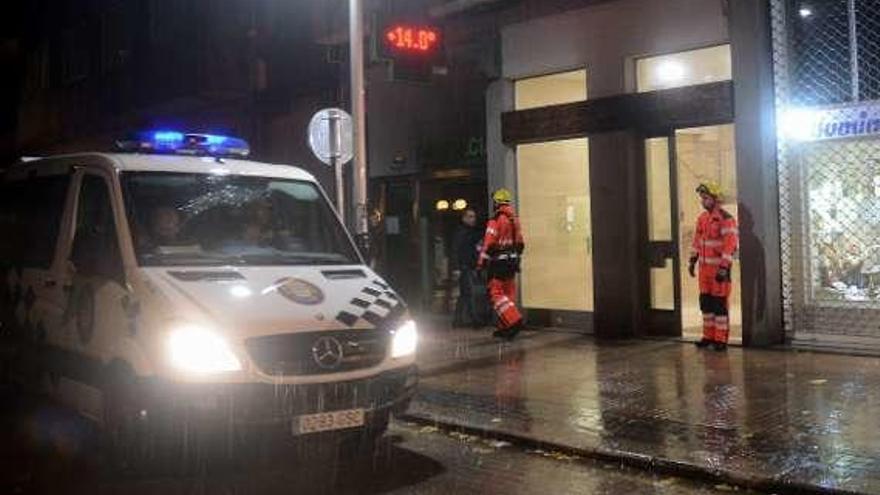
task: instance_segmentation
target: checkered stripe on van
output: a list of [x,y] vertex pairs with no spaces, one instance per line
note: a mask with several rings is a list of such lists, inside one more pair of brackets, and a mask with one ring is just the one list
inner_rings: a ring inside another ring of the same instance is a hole
[[359,294],[348,303],[349,307],[345,310],[340,311],[336,317],[337,320],[349,327],[355,326],[359,320],[363,320],[377,327],[400,316],[405,310],[405,305],[398,295],[386,284],[375,279],[371,284],[363,288]]

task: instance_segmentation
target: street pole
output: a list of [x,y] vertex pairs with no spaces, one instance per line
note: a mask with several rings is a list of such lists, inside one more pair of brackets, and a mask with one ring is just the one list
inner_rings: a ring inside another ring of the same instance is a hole
[[353,130],[353,177],[354,181],[353,196],[353,201],[355,208],[354,226],[358,244],[365,256],[369,250],[369,241],[367,210],[367,175],[366,136],[365,132],[366,124],[365,110],[363,28],[363,0],[349,0],[350,69]]
[[328,138],[331,150],[330,157],[330,165],[334,172],[336,184],[336,203],[338,215],[345,221],[347,216],[345,210],[345,195],[343,179],[343,164],[339,163],[339,153],[338,151],[341,147],[339,142],[340,138],[339,117],[333,112],[327,120],[328,128]]

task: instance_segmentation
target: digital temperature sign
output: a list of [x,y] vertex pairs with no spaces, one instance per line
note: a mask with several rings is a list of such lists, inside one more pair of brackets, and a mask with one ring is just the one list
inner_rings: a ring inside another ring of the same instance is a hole
[[402,24],[393,24],[385,29],[383,38],[385,46],[388,52],[392,54],[432,54],[437,51],[440,41],[441,34],[437,28],[426,26],[418,26]]

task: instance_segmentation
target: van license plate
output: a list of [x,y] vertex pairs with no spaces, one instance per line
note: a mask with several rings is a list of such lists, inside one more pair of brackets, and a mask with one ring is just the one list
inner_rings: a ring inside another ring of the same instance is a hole
[[359,427],[364,425],[365,421],[365,414],[363,409],[347,410],[313,414],[300,416],[293,422],[293,434],[295,435]]

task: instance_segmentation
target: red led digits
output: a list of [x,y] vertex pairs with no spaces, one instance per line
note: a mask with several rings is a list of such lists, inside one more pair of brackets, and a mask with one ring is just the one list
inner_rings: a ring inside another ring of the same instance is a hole
[[440,38],[438,30],[432,27],[424,27],[405,25],[394,25],[386,29],[384,38],[387,46],[392,52],[415,53],[426,53],[433,52],[437,46]]

